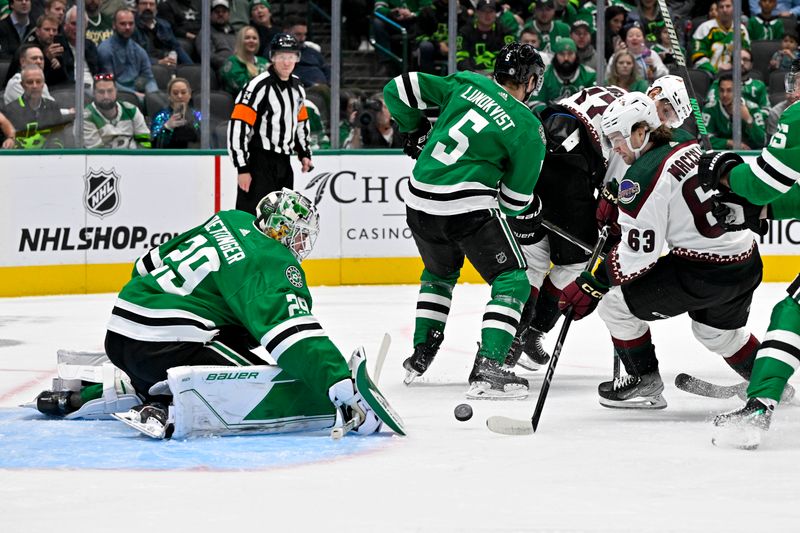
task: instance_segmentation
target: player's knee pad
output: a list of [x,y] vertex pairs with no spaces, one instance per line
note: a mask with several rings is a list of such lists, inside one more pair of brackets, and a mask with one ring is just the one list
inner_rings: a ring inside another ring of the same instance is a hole
[[611,288],[607,294],[601,300],[597,308],[598,315],[605,323],[612,337],[625,340],[635,339],[643,336],[649,329],[646,322],[634,316],[625,300],[621,287],[616,286]]
[[526,272],[530,285],[536,287],[541,287],[542,283],[550,268],[550,255],[548,239],[545,238],[534,244],[526,245],[521,247],[527,264],[527,268]]
[[750,338],[750,333],[745,327],[732,330],[723,330],[694,321],[692,323],[692,331],[696,339],[710,351],[727,358],[736,353],[744,346],[745,346]]
[[491,291],[492,299],[506,297],[520,302],[520,311],[530,295],[530,285],[524,269],[514,269],[502,273],[495,278],[491,285]]
[[574,264],[560,265],[556,265],[550,270],[549,277],[550,281],[557,289],[562,290],[570,283],[574,281],[585,269],[585,264],[579,263]]

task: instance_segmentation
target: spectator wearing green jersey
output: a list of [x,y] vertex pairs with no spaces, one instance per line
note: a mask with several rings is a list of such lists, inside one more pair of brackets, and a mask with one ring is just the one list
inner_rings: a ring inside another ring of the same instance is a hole
[[256,55],[261,46],[258,32],[253,26],[244,26],[238,31],[236,36],[235,53],[227,59],[220,73],[220,79],[223,89],[235,97],[250,80],[267,70],[269,64],[266,58]]
[[544,72],[544,80],[541,90],[532,96],[527,105],[535,111],[539,111],[549,104],[553,103],[562,98],[569,96],[586,87],[596,85],[596,72],[591,68],[580,64],[577,58],[577,47],[572,39],[558,37],[553,45],[555,55],[551,64]]
[[[713,75],[722,70],[730,70],[732,66],[734,28],[732,0],[718,0],[717,5],[717,13],[716,17],[701,24],[693,34],[693,48],[691,60],[695,68],[708,71]],[[744,24],[740,23],[738,25],[742,35],[742,49],[750,49],[750,39],[748,31]]]
[[458,70],[467,70],[476,72],[491,73],[494,67],[496,57],[502,47],[515,40],[513,32],[497,20],[496,0],[478,0],[474,21],[460,29],[456,41],[457,46],[456,57]]
[[[719,99],[712,104],[706,105],[703,109],[703,116],[709,135],[712,147],[716,149],[733,149],[732,116],[734,102],[733,93],[733,81],[731,73],[727,72],[719,76]],[[765,141],[766,109],[760,109],[758,105],[745,99],[740,103],[741,109],[742,150],[763,148]]]
[[[751,53],[747,50],[741,50],[741,73],[742,79],[741,92],[742,98],[757,105],[760,109],[767,109],[769,106],[768,91],[764,82],[760,80],[750,77],[750,73],[753,67]],[[715,80],[709,88],[706,98],[706,104],[713,105],[719,96],[719,80]]]
[[526,28],[533,28],[541,36],[541,50],[552,52],[552,45],[557,37],[569,37],[570,33],[570,28],[569,24],[555,19],[556,11],[554,0],[536,0],[530,4],[533,11],[533,16],[525,25]]
[[759,4],[761,11],[757,14],[753,13],[748,22],[748,31],[752,40],[777,40],[783,38],[784,28],[783,21],[772,14],[776,6],[777,0],[759,0]]
[[622,50],[615,53],[610,60],[609,67],[606,79],[606,85],[611,85],[619,87],[629,92],[647,92],[648,84],[642,78],[635,66],[635,60],[632,54],[626,50]]

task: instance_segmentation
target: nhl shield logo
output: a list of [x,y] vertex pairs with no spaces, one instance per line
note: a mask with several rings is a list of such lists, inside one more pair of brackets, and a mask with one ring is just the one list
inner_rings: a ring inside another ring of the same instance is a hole
[[102,168],[98,170],[90,168],[88,172],[84,177],[85,181],[85,186],[84,203],[87,210],[91,213],[101,218],[113,213],[118,209],[120,201],[120,196],[118,188],[120,178],[112,168],[109,172]]
[[507,261],[507,257],[505,253],[503,252],[498,252],[500,253],[496,254],[496,259],[497,263],[502,264],[506,262]]

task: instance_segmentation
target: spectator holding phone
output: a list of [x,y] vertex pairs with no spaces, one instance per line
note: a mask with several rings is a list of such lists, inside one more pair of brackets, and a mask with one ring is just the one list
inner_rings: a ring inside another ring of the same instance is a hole
[[199,142],[199,134],[201,119],[200,112],[191,108],[190,103],[192,92],[189,82],[185,78],[176,77],[171,79],[167,87],[167,91],[169,102],[169,107],[161,110],[153,119],[151,134],[153,148],[170,148],[181,149],[190,147]]
[[637,67],[645,80],[649,83],[660,77],[668,74],[669,72],[658,54],[652,52],[647,46],[642,28],[636,23],[626,27],[624,31],[625,47],[635,58]]

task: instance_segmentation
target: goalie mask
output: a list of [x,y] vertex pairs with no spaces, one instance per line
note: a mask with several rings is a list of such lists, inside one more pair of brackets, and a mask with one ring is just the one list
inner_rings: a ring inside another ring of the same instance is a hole
[[664,124],[671,128],[678,128],[692,114],[692,110],[687,90],[684,81],[681,77],[673,75],[666,75],[655,80],[646,93],[656,102],[662,101],[665,106],[665,111],[666,119]]
[[786,93],[800,96],[800,59],[795,59],[792,64],[789,71],[786,74],[784,79],[785,85],[785,91]]
[[[613,146],[613,139],[622,137],[628,148],[633,154],[635,159],[639,157],[642,149],[647,145],[651,131],[661,126],[654,101],[644,94],[636,91],[622,96],[610,105],[604,113],[601,123],[604,144],[611,143],[606,147],[610,150]],[[631,144],[631,134],[635,125],[642,122],[646,123],[647,128],[641,146],[634,148]]]
[[319,218],[316,208],[309,199],[297,192],[283,187],[282,191],[273,191],[259,201],[256,210],[256,226],[265,235],[280,242],[289,249],[298,261],[302,261],[311,252],[319,230]]

